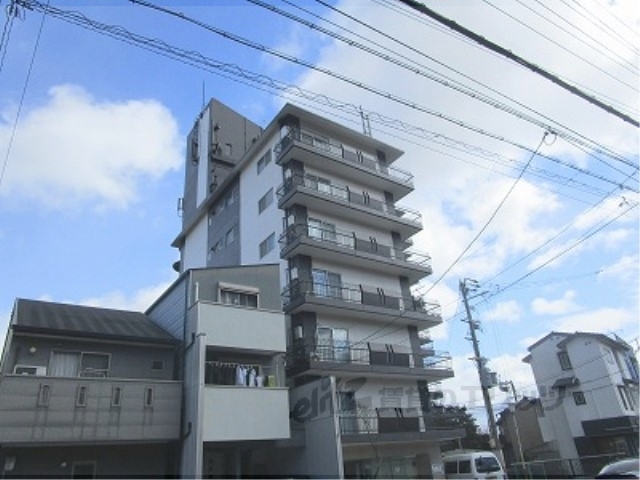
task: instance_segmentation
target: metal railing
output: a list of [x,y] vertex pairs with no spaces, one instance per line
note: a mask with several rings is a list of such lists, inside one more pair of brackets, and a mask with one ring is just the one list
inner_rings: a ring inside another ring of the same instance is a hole
[[[283,289],[282,296],[284,305],[288,305],[294,301],[307,295],[363,305],[379,307],[399,311],[410,311],[435,316],[441,316],[441,307],[437,302],[425,300],[421,297],[407,296],[394,292],[389,292],[381,288],[359,284],[352,284],[346,283],[334,284],[296,278]],[[310,273],[300,272],[299,276],[311,277]]]
[[342,410],[338,412],[340,428],[343,435],[398,433],[436,431],[448,432],[452,431],[452,426],[442,426],[433,421],[431,415],[416,407],[402,408],[365,408],[359,407],[353,410]]
[[568,459],[558,459],[536,460],[522,463],[522,462],[513,463],[508,467],[507,472],[510,478],[593,478],[607,464],[624,458],[628,458],[630,455],[622,453],[613,453],[611,454],[594,455]]
[[346,201],[353,204],[365,206],[379,212],[384,213],[395,218],[406,220],[417,225],[421,225],[422,216],[420,212],[403,206],[396,205],[390,202],[374,199],[367,195],[353,192],[346,186],[334,184],[329,184],[318,181],[318,179],[308,175],[296,174],[286,180],[277,190],[277,194],[279,198],[284,197],[296,188],[300,186],[316,191],[339,200]]
[[405,250],[378,243],[369,239],[358,238],[355,233],[346,230],[333,228],[324,228],[306,224],[296,224],[288,227],[280,236],[279,241],[282,249],[301,239],[308,238],[318,242],[339,246],[353,251],[367,253],[388,259],[397,260],[411,264],[420,267],[430,268],[431,258],[428,254],[411,249]]
[[376,366],[402,366],[421,369],[452,370],[452,358],[448,351],[431,351],[427,353],[415,353],[393,352],[393,345],[389,345],[387,350],[383,351],[372,350],[369,346],[355,346],[335,341],[336,342],[298,344],[290,347],[288,354],[291,361],[295,361],[296,358],[310,358],[316,361],[323,362],[354,364]]
[[297,128],[291,128],[289,131],[274,148],[274,153],[278,159],[290,146],[295,143],[299,143],[311,148],[320,153],[352,163],[357,164],[367,169],[387,177],[392,180],[406,185],[411,186],[413,182],[413,177],[410,173],[392,166],[379,162],[375,156],[310,130]]
[[[286,385],[283,365],[262,365],[254,363],[245,363],[214,361],[205,361],[205,385],[239,386],[262,387],[283,387]],[[253,369],[252,375],[248,372]],[[240,369],[244,369],[243,373]]]

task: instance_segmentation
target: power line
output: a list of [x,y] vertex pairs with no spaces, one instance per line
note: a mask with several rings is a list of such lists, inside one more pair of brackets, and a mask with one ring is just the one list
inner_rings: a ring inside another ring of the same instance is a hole
[[[396,95],[329,69],[271,48],[205,23],[181,13],[150,3],[144,0],[129,0],[132,2],[170,15],[198,26],[204,29],[245,46],[274,56],[319,72],[346,83],[374,94],[383,98],[449,122],[461,127],[496,139],[500,136],[480,128],[468,124],[443,113],[432,110],[411,100]],[[628,165],[638,170],[638,166],[606,148],[590,144],[584,136],[576,136],[560,129],[554,129],[555,133],[563,138],[570,138],[578,144],[592,148],[596,151]],[[548,129],[548,125],[541,123],[537,123],[541,128]]]
[[[9,139],[5,156],[0,173],[0,188],[2,183],[9,160],[11,151],[24,101],[31,75],[43,28],[46,16],[46,13],[43,13],[30,61],[27,73],[21,94],[17,112]],[[13,2],[11,6],[16,6]]]
[[[590,39],[595,43],[605,48],[604,52],[591,44],[571,33],[557,23],[538,12],[520,0],[515,0],[520,4],[527,9],[577,40],[586,45],[598,53],[613,61],[626,70],[635,75],[637,73],[634,65],[630,62],[614,52],[610,51],[610,47],[604,44],[559,14],[548,7],[538,0],[533,0],[543,8],[556,16],[579,32],[585,37]],[[638,88],[624,83],[635,91]],[[620,60],[616,60],[612,57],[616,56]],[[539,32],[537,33],[547,38]],[[609,75],[615,79],[616,77]],[[558,46],[562,47],[559,43]],[[598,70],[604,71],[599,68]],[[488,2],[488,0],[483,1]]]
[[430,9],[424,5],[414,0],[397,0],[445,25],[454,30],[470,38],[489,49],[498,53],[512,60],[518,64],[527,68],[573,94],[583,99],[609,113],[636,127],[640,127],[640,123],[636,120],[612,107],[603,103],[594,97],[586,94],[576,87],[567,83],[555,75],[515,54],[510,51],[443,16]]

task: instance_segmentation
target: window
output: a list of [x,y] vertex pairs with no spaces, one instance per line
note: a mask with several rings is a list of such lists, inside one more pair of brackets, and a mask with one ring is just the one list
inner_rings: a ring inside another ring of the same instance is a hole
[[258,204],[259,213],[261,213],[268,207],[273,203],[273,188],[271,188],[259,199]]
[[157,371],[164,370],[165,366],[165,362],[161,360],[155,360],[152,362],[151,369]]
[[259,175],[270,162],[272,157],[271,153],[272,153],[270,149],[258,160],[257,165],[257,172]]
[[49,375],[61,377],[107,377],[109,373],[110,355],[104,353],[82,352],[66,352],[54,351],[52,354],[49,369]]
[[220,300],[223,304],[240,306],[250,308],[257,308],[258,304],[258,294],[256,293],[245,292],[230,290],[222,289],[220,292]]
[[348,330],[343,328],[318,327],[317,332],[317,354],[320,359],[326,361],[331,361],[348,362],[350,359],[350,352],[348,334]]
[[41,384],[40,386],[38,398],[38,406],[40,406],[44,407],[49,406],[51,387],[49,384]]
[[331,194],[332,192],[331,183],[329,179],[308,174],[305,180],[305,185],[321,192]]
[[622,401],[624,409],[627,410],[633,410],[633,406],[632,401],[627,391],[624,386],[617,386],[618,392]]
[[80,376],[85,377],[107,377],[109,370],[109,361],[110,359],[108,354],[94,353],[82,353],[81,360],[81,369]]
[[152,387],[147,387],[145,388],[144,397],[144,405],[145,407],[149,407],[153,406],[154,393]]
[[87,386],[81,385],[79,385],[77,389],[76,398],[76,404],[74,404],[78,407],[85,407],[87,403]]
[[271,233],[263,242],[261,242],[259,246],[259,250],[260,258],[262,258],[265,256],[275,248],[275,233]]
[[465,474],[471,473],[471,461],[469,460],[462,460],[459,462],[458,469],[458,473]]
[[217,241],[211,249],[211,252],[214,254],[218,252],[222,249],[221,242],[219,241]]
[[565,351],[561,351],[557,353],[557,354],[562,370],[568,370],[572,369],[572,366],[567,352]]
[[308,220],[308,235],[313,238],[330,241],[336,241],[336,229],[335,224],[330,223],[322,221],[318,219],[310,217]]
[[340,274],[318,269],[313,269],[312,272],[314,294],[321,297],[340,298],[342,297],[342,283]]
[[448,462],[444,462],[444,472],[446,475],[451,474],[457,474],[457,462],[455,461],[446,461]]
[[239,196],[239,192],[238,187],[236,184],[232,189],[226,196],[224,200],[224,208],[228,207],[233,204],[237,200]]
[[111,406],[114,407],[119,407],[121,406],[122,396],[122,388],[115,385],[112,389],[111,402]]
[[225,245],[227,246],[234,242],[238,236],[238,225],[234,225],[230,230],[228,230],[225,236]]
[[581,391],[576,391],[578,392],[573,392],[573,396],[575,404],[579,406],[581,405],[585,405],[587,403],[583,392]]
[[225,143],[224,148],[224,154],[227,156],[231,156],[232,154],[232,144],[228,143]]

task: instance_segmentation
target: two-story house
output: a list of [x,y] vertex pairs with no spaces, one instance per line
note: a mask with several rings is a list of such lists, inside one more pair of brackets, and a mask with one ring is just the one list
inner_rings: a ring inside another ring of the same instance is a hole
[[531,365],[539,393],[544,416],[539,419],[544,442],[552,442],[561,459],[571,461],[571,468],[575,474],[593,474],[598,465],[578,459],[613,454],[638,457],[638,363],[630,345],[618,338],[611,338],[603,334],[582,332],[569,333],[552,332],[528,348],[530,354],[523,360]]
[[181,386],[176,374],[177,341],[141,313],[31,300],[17,299],[14,307],[0,365],[0,473],[2,478],[56,478],[134,477],[143,476],[160,478],[177,474],[180,436]]

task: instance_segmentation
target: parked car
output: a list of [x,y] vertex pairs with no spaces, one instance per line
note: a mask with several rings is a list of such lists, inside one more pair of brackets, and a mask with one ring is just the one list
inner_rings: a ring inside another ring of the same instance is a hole
[[640,478],[640,459],[636,458],[629,458],[616,461],[605,465],[596,476],[597,479],[636,479]]
[[497,457],[491,451],[471,451],[473,452],[455,453],[443,455],[444,472],[447,479],[506,479],[507,477]]

